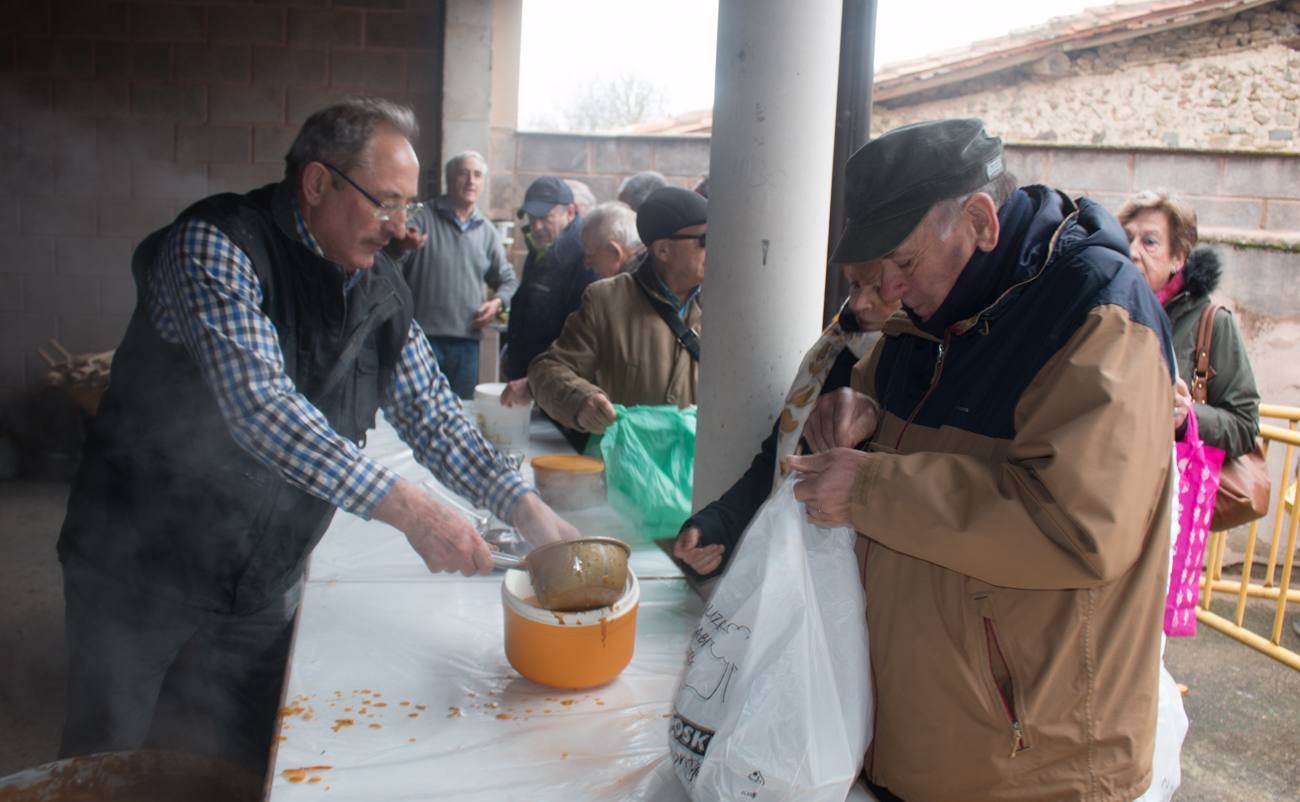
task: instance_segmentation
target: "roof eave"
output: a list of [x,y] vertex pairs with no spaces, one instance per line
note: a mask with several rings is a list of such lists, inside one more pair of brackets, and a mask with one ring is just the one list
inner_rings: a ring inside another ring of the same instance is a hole
[[1083,32],[1069,31],[1029,41],[1017,46],[982,52],[936,65],[926,65],[913,72],[876,78],[873,90],[874,102],[894,100],[948,85],[1036,62],[1056,53],[1069,53],[1194,25],[1237,14],[1256,7],[1272,4],[1279,0],[1201,0],[1182,5],[1173,14],[1168,6],[1114,20]]

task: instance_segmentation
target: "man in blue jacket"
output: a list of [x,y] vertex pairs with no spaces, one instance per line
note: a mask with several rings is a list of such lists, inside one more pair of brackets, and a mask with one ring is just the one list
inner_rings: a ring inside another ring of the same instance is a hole
[[532,181],[517,215],[528,220],[525,230],[528,252],[520,285],[514,297],[509,319],[505,375],[510,384],[503,396],[503,404],[525,403],[530,397],[527,388],[527,375],[530,362],[548,348],[559,334],[567,317],[580,306],[583,291],[596,277],[585,265],[580,238],[582,222],[575,205],[572,190],[562,179],[554,176],[544,176]]

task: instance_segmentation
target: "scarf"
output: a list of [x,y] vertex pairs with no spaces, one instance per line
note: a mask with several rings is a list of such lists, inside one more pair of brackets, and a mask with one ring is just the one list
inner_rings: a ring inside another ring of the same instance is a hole
[[1173,274],[1165,286],[1155,293],[1158,300],[1162,307],[1180,292],[1184,289],[1185,283],[1183,272],[1181,270]]
[[794,454],[802,437],[803,427],[821,393],[821,389],[832,367],[845,347],[860,359],[877,337],[877,333],[857,331],[856,320],[843,326],[840,321],[853,315],[846,302],[802,360],[780,414],[773,483],[774,490],[780,485],[788,471],[781,465],[784,457]]

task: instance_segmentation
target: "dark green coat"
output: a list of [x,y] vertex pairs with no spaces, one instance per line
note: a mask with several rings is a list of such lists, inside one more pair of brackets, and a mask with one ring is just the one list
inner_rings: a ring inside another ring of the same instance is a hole
[[[1215,372],[1207,387],[1208,404],[1194,404],[1200,435],[1205,442],[1224,450],[1228,458],[1238,457],[1254,449],[1258,430],[1260,396],[1243,340],[1231,312],[1220,308],[1214,319],[1210,364]],[[1219,255],[1207,248],[1198,248],[1189,256],[1184,271],[1185,288],[1165,304],[1165,310],[1170,320],[1179,375],[1190,387],[1195,363],[1195,351],[1199,322],[1203,310],[1211,301],[1210,294],[1218,287],[1221,275]]]

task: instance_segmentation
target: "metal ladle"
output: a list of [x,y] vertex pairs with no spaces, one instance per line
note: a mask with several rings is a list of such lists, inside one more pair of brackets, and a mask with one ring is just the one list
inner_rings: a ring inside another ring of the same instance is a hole
[[421,484],[437,501],[464,516],[473,524],[477,532],[488,544],[493,555],[494,567],[501,570],[524,567],[524,556],[513,552],[515,547],[527,545],[512,527],[491,528],[491,516],[487,512],[466,506],[438,483],[432,480],[426,480]]

